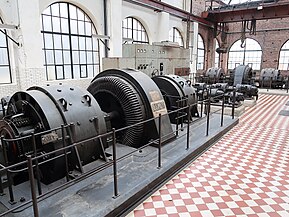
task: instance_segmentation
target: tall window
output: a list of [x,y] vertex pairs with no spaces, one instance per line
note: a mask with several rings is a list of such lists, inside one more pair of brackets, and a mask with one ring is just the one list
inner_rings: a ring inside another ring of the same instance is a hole
[[[215,51],[215,67],[219,67],[220,63],[220,54],[219,53]],[[219,48],[220,47],[219,44],[218,40],[216,38],[215,41],[215,50]]]
[[[0,84],[11,83],[12,81],[11,76],[11,72],[9,59],[8,40],[6,33],[6,30],[4,30],[0,29]],[[0,23],[3,23],[1,19],[0,17]]]
[[241,47],[241,40],[236,41],[231,47],[229,53],[228,65],[228,69],[233,69],[239,65],[248,65],[253,68],[251,69],[260,70],[261,66],[261,63],[262,51],[261,47],[257,41],[253,39],[247,38],[244,44],[244,48]]
[[198,42],[197,57],[197,70],[201,70],[204,69],[204,65],[205,53],[205,48],[203,39],[201,35],[199,33],[198,35]]
[[90,18],[79,8],[72,4],[62,2],[64,3],[54,3],[42,12],[42,24],[43,44],[43,49],[45,57],[45,64],[48,80],[74,79],[94,77],[99,71],[99,41],[94,37],[92,35],[96,34],[96,30]]
[[182,48],[183,46],[183,38],[179,30],[175,27],[174,27],[170,30],[169,35],[169,40],[173,42],[177,42]]
[[144,44],[148,44],[149,42],[147,33],[144,27],[141,22],[136,19],[132,17],[126,17],[122,22],[122,30],[123,42],[131,44],[131,43]]
[[279,65],[278,69],[281,70],[289,70],[289,39],[282,47],[280,51],[279,60]]

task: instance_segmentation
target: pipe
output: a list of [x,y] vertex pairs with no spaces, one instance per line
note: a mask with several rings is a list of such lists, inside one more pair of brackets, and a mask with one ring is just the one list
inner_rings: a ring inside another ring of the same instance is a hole
[[[103,0],[103,4],[104,8],[103,11],[104,9],[103,13],[104,11],[104,35],[107,35],[107,31],[108,33],[107,28],[107,0]],[[107,59],[108,55],[108,40],[106,39],[104,40],[105,50],[105,56]]]

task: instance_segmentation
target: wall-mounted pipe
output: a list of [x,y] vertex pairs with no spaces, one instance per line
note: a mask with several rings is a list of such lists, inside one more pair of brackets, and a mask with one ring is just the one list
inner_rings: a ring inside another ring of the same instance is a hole
[[[107,29],[107,0],[103,0],[103,8],[104,12],[103,10],[104,14],[103,12],[104,16],[104,35],[108,35],[107,32],[108,32]],[[105,56],[107,59],[108,55],[108,40],[106,39],[104,39],[105,51]]]

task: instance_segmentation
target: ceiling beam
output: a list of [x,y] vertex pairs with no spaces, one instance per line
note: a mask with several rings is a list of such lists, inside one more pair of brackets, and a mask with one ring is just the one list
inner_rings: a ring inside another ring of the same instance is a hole
[[273,19],[284,18],[289,17],[289,2],[279,2],[281,3],[261,4],[258,6],[251,7],[249,6],[242,8],[221,9],[220,10],[216,9],[211,11],[206,11],[202,13],[202,17],[212,22],[219,23],[242,22],[240,21],[248,20],[257,19],[255,20]]
[[184,20],[187,20],[188,18],[189,17],[191,21],[197,22],[200,24],[202,24],[208,26],[213,27],[213,22],[210,21],[203,18],[189,13],[189,12],[182,9],[178,8],[166,3],[162,2],[158,0],[124,0],[124,1],[132,3],[149,8],[150,8],[156,11],[157,12],[166,12],[173,16],[179,17],[180,18]]

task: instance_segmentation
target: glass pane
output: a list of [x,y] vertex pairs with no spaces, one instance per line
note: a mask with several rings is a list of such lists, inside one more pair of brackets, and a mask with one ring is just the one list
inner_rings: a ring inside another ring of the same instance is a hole
[[41,13],[47,15],[51,15],[51,11],[50,7],[47,8]]
[[78,20],[80,20],[84,21],[84,13],[79,9],[77,9]]
[[65,3],[59,3],[60,5],[60,16],[66,18],[68,18],[67,4]]
[[75,6],[70,4],[69,7],[70,18],[73,19],[77,19],[76,11],[76,7]]
[[93,62],[94,64],[98,64],[99,62],[98,53],[97,52],[93,52]]
[[87,58],[87,64],[92,64],[93,62],[92,56],[92,52],[86,52]]
[[88,50],[92,50],[92,42],[91,38],[86,38],[86,49]]
[[7,67],[0,67],[0,83],[11,83],[10,77],[10,73],[8,65]]
[[80,66],[78,65],[73,65],[73,71],[74,79],[79,79],[80,77]]
[[54,64],[54,55],[53,50],[46,50],[46,64]]
[[71,37],[72,41],[72,49],[74,50],[78,50],[78,37],[77,36],[73,36]]
[[62,50],[61,52],[61,50],[59,51],[60,50],[55,50],[55,63],[58,64],[63,64]]
[[80,64],[86,64],[86,52],[84,51],[80,51]]
[[54,39],[54,48],[57,49],[61,49],[62,47],[62,42],[61,35],[55,34],[53,35]]
[[50,80],[55,80],[56,79],[55,76],[55,66],[47,66],[47,79]]
[[87,22],[85,22],[85,32],[86,30],[85,34],[89,36],[91,36],[92,32],[91,31],[91,23]]
[[68,33],[69,32],[68,19],[62,18],[61,21],[61,25],[62,31],[60,32],[64,33]]
[[81,65],[80,68],[80,74],[81,78],[86,78],[87,76],[87,72],[86,65]]
[[75,20],[70,20],[71,29],[71,33],[74,34],[78,34],[77,23],[77,21]]
[[85,38],[83,37],[79,37],[79,49],[81,50],[85,50]]
[[42,17],[43,23],[43,30],[48,31],[52,31],[52,23],[51,18],[52,17],[43,15]]
[[87,68],[87,73],[89,78],[95,77],[94,76],[93,69],[93,65],[88,65]]
[[79,64],[79,51],[73,51],[73,63],[75,64]]
[[52,15],[55,16],[59,17],[59,4],[53,4],[49,7],[51,7]]
[[64,75],[63,66],[56,66],[56,79],[64,79]]
[[52,34],[44,34],[44,41],[45,39],[44,44],[46,49],[53,49],[53,39]]
[[65,35],[62,35],[62,43],[63,49],[69,49],[70,48],[69,41],[69,36]]
[[8,56],[7,52],[7,48],[0,48],[0,65],[9,65]]
[[56,17],[52,17],[52,21],[53,31],[56,32],[60,32],[61,28],[60,30],[60,18]]
[[70,51],[63,51],[64,64],[70,64],[71,63],[70,56]]
[[69,65],[67,66],[66,64],[64,67],[64,71],[65,79],[72,79],[71,66]]
[[78,21],[78,31],[80,32],[77,32],[81,35],[84,35],[85,33],[85,28],[84,30],[85,26],[84,28],[85,24],[83,21]]

